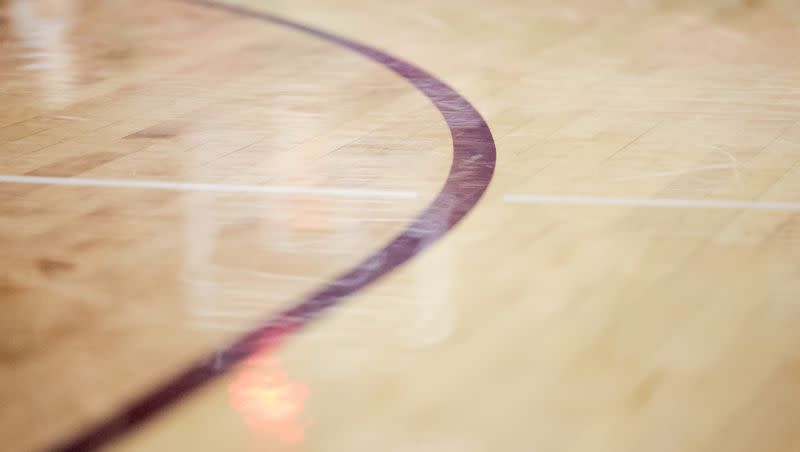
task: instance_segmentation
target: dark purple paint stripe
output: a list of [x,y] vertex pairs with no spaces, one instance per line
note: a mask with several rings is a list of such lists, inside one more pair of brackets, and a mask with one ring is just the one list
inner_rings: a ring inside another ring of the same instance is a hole
[[179,0],[186,2],[280,25],[311,35],[354,51],[390,69],[408,81],[427,97],[442,114],[451,132],[453,145],[453,161],[445,184],[433,202],[407,226],[405,230],[385,246],[352,269],[290,308],[269,319],[259,328],[246,334],[228,347],[196,363],[164,384],[125,407],[120,412],[51,450],[62,451],[89,451],[105,446],[132,430],[208,382],[224,373],[253,353],[275,346],[289,334],[306,325],[336,304],[400,266],[447,233],[474,207],[486,189],[493,175],[495,163],[495,145],[488,125],[475,108],[452,88],[420,68],[375,49],[335,35],[268,14],[236,6],[221,4],[208,0]]

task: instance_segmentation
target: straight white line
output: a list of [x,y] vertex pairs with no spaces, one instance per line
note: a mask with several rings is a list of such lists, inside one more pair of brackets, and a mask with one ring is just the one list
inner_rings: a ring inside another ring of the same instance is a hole
[[186,191],[232,193],[250,193],[273,194],[334,196],[364,198],[379,198],[412,199],[417,197],[417,192],[352,188],[337,188],[294,186],[254,185],[228,184],[192,183],[148,180],[100,179],[61,177],[27,176],[11,175],[0,175],[0,183],[34,184],[45,185],[92,187],[127,188]]
[[793,211],[800,211],[800,203],[784,202],[765,202],[730,200],[664,199],[629,198],[619,198],[584,196],[529,195],[517,194],[508,194],[503,197],[504,202],[522,204],[551,204],[597,206],[621,206],[644,207],[675,208],[735,209],[747,209]]

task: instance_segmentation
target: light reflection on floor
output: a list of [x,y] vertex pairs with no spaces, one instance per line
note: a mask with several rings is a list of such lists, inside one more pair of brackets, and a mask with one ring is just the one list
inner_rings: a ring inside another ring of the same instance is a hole
[[251,431],[256,434],[260,443],[264,445],[274,444],[293,445],[303,442],[305,431],[310,422],[304,411],[309,394],[308,387],[292,379],[282,367],[281,361],[270,355],[270,350],[266,349],[244,362],[240,367],[233,381],[229,386],[230,402],[232,407],[241,414],[244,421]]

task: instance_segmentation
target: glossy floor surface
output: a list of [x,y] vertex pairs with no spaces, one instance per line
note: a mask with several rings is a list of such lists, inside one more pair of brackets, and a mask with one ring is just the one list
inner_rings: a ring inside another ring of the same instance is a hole
[[432,1],[298,0],[215,2],[175,0],[8,0],[0,2],[0,339],[0,436],[4,450],[416,452],[544,451],[575,452],[795,452],[800,450],[800,55],[800,6],[791,1]]

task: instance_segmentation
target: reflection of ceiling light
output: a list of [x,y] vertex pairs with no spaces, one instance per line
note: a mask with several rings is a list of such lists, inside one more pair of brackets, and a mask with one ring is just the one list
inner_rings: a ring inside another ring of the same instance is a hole
[[245,362],[229,388],[231,397],[231,405],[241,413],[246,424],[258,434],[276,438],[283,443],[297,443],[303,440],[306,423],[301,418],[306,400],[309,392],[306,386],[293,381],[280,367],[280,363],[273,359],[256,356]]
[[34,74],[33,94],[48,108],[61,108],[73,100],[76,73],[74,49],[70,44],[70,31],[73,27],[73,19],[72,2],[36,3],[17,0],[9,3],[9,28],[20,42],[21,47],[16,50],[16,54],[28,62],[19,67]]

